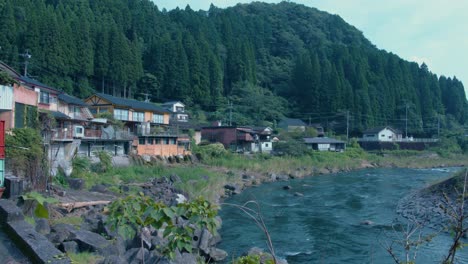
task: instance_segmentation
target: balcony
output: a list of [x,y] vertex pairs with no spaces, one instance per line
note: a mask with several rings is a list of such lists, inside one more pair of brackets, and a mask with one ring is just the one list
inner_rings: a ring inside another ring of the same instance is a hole
[[125,131],[119,130],[115,131],[110,137],[101,130],[99,129],[94,129],[84,128],[84,136],[78,136],[73,134],[73,128],[60,128],[52,131],[51,136],[51,141],[71,141],[75,138],[88,139],[93,139],[116,140],[133,140],[135,136],[133,133]]

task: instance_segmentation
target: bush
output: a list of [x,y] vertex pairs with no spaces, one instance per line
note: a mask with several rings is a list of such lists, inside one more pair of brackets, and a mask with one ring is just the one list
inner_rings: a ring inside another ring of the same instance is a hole
[[228,153],[224,147],[221,143],[213,143],[215,144],[202,145],[198,146],[195,151],[194,149],[196,155],[198,155],[201,160],[204,160],[212,158],[216,158],[221,157],[228,154]]
[[111,171],[113,167],[112,164],[112,158],[110,154],[108,152],[104,151],[98,151],[96,153],[100,161],[92,166],[93,171],[97,173],[103,173]]
[[82,157],[76,156],[72,161],[72,166],[73,170],[71,174],[71,177],[78,178],[83,178],[83,177],[85,173],[89,173],[90,171],[91,164],[89,159],[86,157]]

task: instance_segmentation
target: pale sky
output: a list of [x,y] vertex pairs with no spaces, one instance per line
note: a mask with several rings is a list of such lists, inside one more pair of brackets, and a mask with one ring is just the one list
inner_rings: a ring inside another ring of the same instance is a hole
[[[465,91],[468,96],[468,0],[451,0],[447,1],[437,0],[294,0],[293,2],[316,8],[323,11],[341,16],[346,22],[354,26],[363,32],[365,37],[379,48],[396,54],[404,59],[420,63],[425,62],[433,73],[450,77],[455,76],[464,83]],[[193,10],[207,10],[211,3],[220,8],[232,6],[239,2],[244,3],[253,2],[248,0],[153,0],[160,9],[165,8],[169,10],[176,7],[185,8],[188,3]],[[275,3],[282,2],[277,0],[266,0],[262,2]]]

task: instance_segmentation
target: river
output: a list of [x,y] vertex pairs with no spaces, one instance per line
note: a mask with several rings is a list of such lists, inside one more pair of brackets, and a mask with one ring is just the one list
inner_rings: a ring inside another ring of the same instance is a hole
[[[403,237],[400,232],[393,231],[392,225],[397,217],[395,209],[399,200],[412,192],[447,178],[459,169],[450,168],[442,170],[422,169],[369,169],[343,173],[310,177],[283,182],[270,183],[245,190],[239,195],[226,199],[226,203],[242,204],[249,200],[255,199],[260,203],[263,216],[273,241],[274,247],[278,256],[286,259],[290,264],[299,263],[394,263],[383,245],[390,242],[392,237]],[[223,220],[223,226],[220,232],[223,240],[219,247],[227,251],[230,255],[228,259],[239,256],[253,246],[266,249],[265,237],[259,228],[237,208],[230,206],[223,206],[220,215]],[[416,263],[441,263],[442,257],[446,254],[451,237],[446,233],[441,233],[431,241],[418,249]],[[458,263],[468,263],[468,249],[462,249],[457,253]],[[402,247],[394,244],[395,252],[403,253]],[[436,230],[426,229],[424,234],[433,234]],[[365,220],[372,221],[372,225],[361,224]],[[290,190],[283,190],[284,185],[292,186]],[[296,191],[304,196],[295,196]]]

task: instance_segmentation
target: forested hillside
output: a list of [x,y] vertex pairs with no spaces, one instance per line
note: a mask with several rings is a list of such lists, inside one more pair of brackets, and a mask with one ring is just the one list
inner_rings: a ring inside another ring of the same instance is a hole
[[150,93],[152,102],[159,102],[165,99],[181,99],[196,113],[209,112],[208,118],[224,119],[232,102],[233,121],[240,124],[270,122],[287,115],[315,122],[323,122],[338,129],[343,128],[345,112],[349,110],[352,131],[357,132],[370,126],[389,124],[402,128],[407,112],[409,132],[419,134],[424,132],[428,135],[435,132],[438,125],[448,128],[457,123],[463,125],[468,118],[468,106],[463,85],[457,78],[440,77],[430,72],[426,65],[419,66],[401,59],[396,55],[378,49],[357,30],[337,16],[304,6],[286,2],[275,4],[254,3],[221,10],[213,6],[207,11],[192,11],[190,7],[169,11],[161,10],[150,0],[0,0],[0,59],[22,72],[24,59],[20,54],[28,50],[32,56],[29,62],[28,74],[41,81],[82,98],[96,91],[133,98],[143,98],[145,93]]

